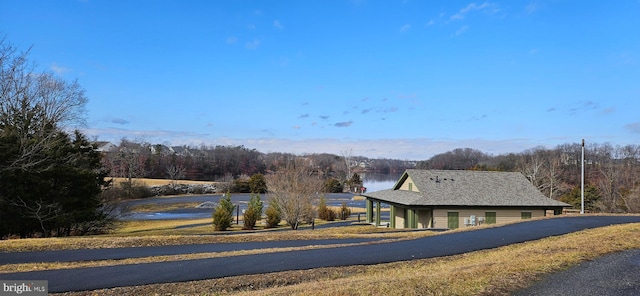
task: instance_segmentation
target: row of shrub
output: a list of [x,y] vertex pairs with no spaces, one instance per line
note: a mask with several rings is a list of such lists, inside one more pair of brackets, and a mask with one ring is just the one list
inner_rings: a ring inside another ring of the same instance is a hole
[[[231,201],[231,194],[227,192],[220,200],[212,215],[214,228],[217,231],[224,231],[231,227],[233,223],[233,215],[236,206]],[[251,230],[255,228],[257,222],[262,219],[263,207],[263,202],[258,194],[252,193],[246,209],[243,214],[243,218],[244,224],[243,229],[247,230]],[[321,196],[317,209],[318,218],[327,221],[333,221],[337,219],[343,220],[347,220],[351,214],[351,210],[344,201],[340,208],[336,210],[332,209],[327,206],[325,198]],[[265,212],[266,217],[265,224],[265,228],[274,228],[278,226],[282,219],[281,212],[274,203],[270,203]]]
[[318,218],[327,221],[333,221],[337,219],[346,220],[351,214],[351,209],[347,206],[346,202],[342,202],[340,209],[335,210],[328,207],[326,201],[322,196],[318,204]]

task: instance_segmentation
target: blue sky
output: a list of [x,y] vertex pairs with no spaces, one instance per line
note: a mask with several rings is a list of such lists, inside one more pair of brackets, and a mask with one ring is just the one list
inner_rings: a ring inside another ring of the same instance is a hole
[[586,141],[619,145],[638,144],[640,133],[640,1],[349,1],[119,1],[75,0],[63,1],[0,0],[0,31],[8,41],[21,48],[32,46],[31,57],[41,70],[51,71],[68,80],[78,79],[88,95],[86,134],[101,140],[117,142],[122,138],[174,145],[242,145],[264,152],[314,153],[321,152],[391,158],[422,160],[451,149],[468,147],[494,154],[518,152],[534,147]]

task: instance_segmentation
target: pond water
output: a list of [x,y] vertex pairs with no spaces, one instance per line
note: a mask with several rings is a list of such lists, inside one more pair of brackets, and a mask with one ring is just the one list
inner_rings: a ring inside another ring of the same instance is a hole
[[366,192],[372,192],[382,190],[391,189],[395,184],[400,177],[402,173],[393,174],[371,173],[362,173],[361,178],[363,181],[363,187],[367,188]]

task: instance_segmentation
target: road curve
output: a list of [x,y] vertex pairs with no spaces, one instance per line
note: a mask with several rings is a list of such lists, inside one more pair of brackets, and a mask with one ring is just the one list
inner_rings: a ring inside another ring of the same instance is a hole
[[208,279],[232,276],[314,268],[383,263],[446,256],[487,249],[579,231],[587,229],[625,223],[640,223],[640,216],[572,216],[561,218],[538,220],[472,231],[451,233],[411,240],[387,243],[263,254],[217,258],[101,267],[0,274],[0,279],[37,280],[48,280],[50,292],[77,291],[158,283],[179,282]]

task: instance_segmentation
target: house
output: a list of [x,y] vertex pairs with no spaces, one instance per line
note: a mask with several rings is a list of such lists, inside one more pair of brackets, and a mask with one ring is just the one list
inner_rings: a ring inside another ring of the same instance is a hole
[[426,228],[453,229],[465,226],[500,223],[545,216],[549,212],[560,214],[563,208],[571,206],[546,197],[520,173],[516,172],[467,171],[459,170],[425,170],[409,169],[404,172],[393,188],[364,194],[366,201],[366,214],[367,222],[381,225],[381,204],[389,205],[389,217],[388,226],[394,228]]
[[99,141],[94,143],[94,147],[96,147],[96,151],[105,153],[108,152],[116,151],[118,148],[116,145],[110,142]]

